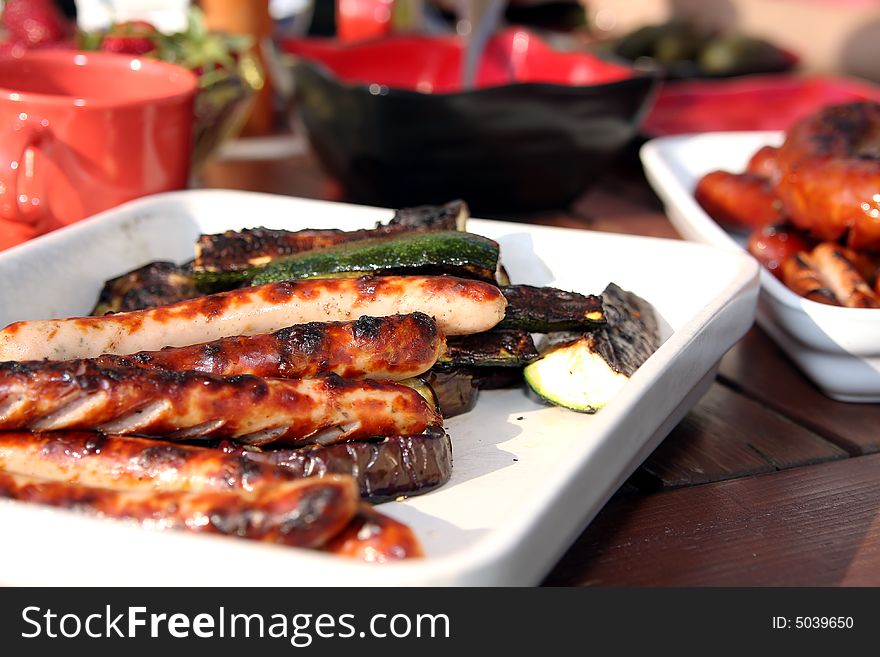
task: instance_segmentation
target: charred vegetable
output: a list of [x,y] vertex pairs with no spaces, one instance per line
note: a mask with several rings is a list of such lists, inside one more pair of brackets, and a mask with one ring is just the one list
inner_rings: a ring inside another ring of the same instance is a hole
[[375,228],[350,231],[334,229],[312,229],[293,231],[258,228],[201,236],[196,244],[195,271],[204,272],[239,271],[266,265],[276,259],[298,253],[341,243],[413,232],[465,230],[469,212],[466,204],[459,200],[440,206],[424,206],[400,209],[386,225],[379,224]]
[[527,285],[503,286],[502,292],[508,302],[505,317],[498,328],[516,328],[539,333],[575,330],[591,330],[605,323],[602,300],[594,295],[584,295],[548,287],[536,287]]
[[433,390],[441,413],[444,418],[448,418],[463,414],[473,409],[476,403],[480,389],[472,372],[464,369],[455,369],[447,371],[434,369],[427,372],[419,377]]
[[275,261],[264,267],[238,271],[214,272],[196,272],[196,282],[201,290],[217,289],[248,283],[255,285],[342,274],[447,274],[494,283],[498,268],[499,246],[493,240],[470,233],[454,231],[407,233],[388,238],[374,238],[339,244],[322,249],[295,254]]
[[356,478],[362,497],[374,502],[389,500],[404,495],[415,495],[430,491],[449,480],[452,466],[452,446],[449,436],[440,429],[433,429],[421,435],[393,436],[375,442],[355,441],[326,446],[259,451],[241,450],[242,457],[258,463],[266,463],[282,467],[296,477],[325,476],[335,474],[350,474]]
[[165,261],[157,261],[107,281],[100,294],[96,305],[90,314],[96,317],[107,313],[125,312],[163,305],[194,298],[200,294],[196,288],[190,265],[179,265]]
[[523,383],[523,372],[524,368],[504,367],[475,367],[468,370],[473,377],[474,383],[480,390],[488,390],[514,388],[520,388]]
[[433,390],[437,398],[442,416],[448,418],[470,411],[474,406],[481,389],[516,387],[522,383],[522,367],[539,357],[530,332],[519,330],[493,330],[474,334],[447,338],[446,351],[431,370],[420,376]]
[[463,336],[453,336],[447,339],[446,350],[437,361],[436,369],[443,369],[465,367],[522,367],[535,359],[539,356],[530,333],[523,330],[507,329],[509,330],[494,330]]
[[541,349],[542,357],[524,368],[524,377],[530,388],[545,401],[581,412],[592,413],[604,407],[657,348],[660,342],[656,318],[651,304],[611,283],[602,294],[608,325],[591,333],[561,334],[551,336]]

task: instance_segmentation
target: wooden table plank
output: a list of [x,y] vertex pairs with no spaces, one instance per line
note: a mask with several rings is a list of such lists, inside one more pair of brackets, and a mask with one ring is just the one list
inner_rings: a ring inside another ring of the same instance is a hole
[[685,418],[643,464],[632,480],[637,485],[647,488],[686,486],[767,472],[846,457],[846,452],[799,425],[724,386],[716,383]]
[[753,328],[745,338],[732,349],[722,361],[720,373],[723,380],[743,393],[835,443],[852,454],[865,454],[880,451],[880,404],[857,404],[837,402],[827,397],[806,378],[791,361],[760,328]]
[[814,465],[781,472],[639,496],[622,497],[611,501],[546,579],[546,585],[685,586],[795,586],[880,585],[880,454]]

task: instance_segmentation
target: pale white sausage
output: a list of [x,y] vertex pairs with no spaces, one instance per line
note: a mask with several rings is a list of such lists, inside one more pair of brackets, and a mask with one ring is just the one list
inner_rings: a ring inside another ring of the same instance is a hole
[[445,276],[389,276],[308,280],[268,284],[215,294],[156,308],[104,316],[17,322],[0,331],[0,361],[49,359],[60,360],[97,357],[102,354],[129,354],[144,350],[156,350],[168,346],[185,346],[230,336],[269,333],[291,325],[314,321],[337,321],[352,320],[365,315],[378,316],[422,312],[435,318],[438,328],[446,335],[463,335],[489,330],[503,319],[507,302],[499,289],[487,283]]

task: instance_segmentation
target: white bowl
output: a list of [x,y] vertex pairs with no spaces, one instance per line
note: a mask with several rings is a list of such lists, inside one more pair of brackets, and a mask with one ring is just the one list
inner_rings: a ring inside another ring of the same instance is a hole
[[[867,403],[880,402],[880,310],[843,308],[816,303],[798,296],[763,268],[757,320],[762,327],[824,393],[835,400]],[[648,180],[664,203],[671,222],[686,239],[730,249],[743,250],[747,236],[729,233],[720,227],[696,202],[693,192],[700,177],[713,170],[743,171],[751,155],[763,145],[779,145],[783,139],[783,132],[718,132],[658,138],[650,141],[641,148],[641,158]]]

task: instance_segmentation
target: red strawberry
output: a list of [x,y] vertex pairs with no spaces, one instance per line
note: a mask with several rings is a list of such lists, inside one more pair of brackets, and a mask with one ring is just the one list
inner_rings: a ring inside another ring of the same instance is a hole
[[145,55],[158,49],[156,39],[159,33],[151,23],[144,21],[130,21],[115,24],[108,32],[101,42],[101,50],[105,51],[135,55]]
[[23,44],[27,47],[37,46],[60,41],[66,38],[70,33],[70,25],[52,0],[6,0],[1,21],[3,26],[9,34],[11,41]]

